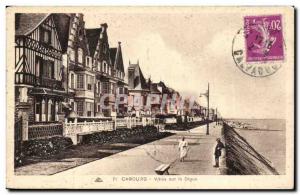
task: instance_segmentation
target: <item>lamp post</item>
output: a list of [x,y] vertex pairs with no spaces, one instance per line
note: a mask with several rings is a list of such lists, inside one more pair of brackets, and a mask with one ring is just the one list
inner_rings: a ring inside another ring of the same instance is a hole
[[216,107],[215,121],[216,119],[216,125],[218,125],[218,112]]
[[209,82],[208,84],[208,88],[206,93],[202,93],[201,92],[200,97],[203,96],[207,97],[207,120],[206,118],[207,122],[207,128],[206,135],[209,135],[209,95],[210,97],[209,88]]

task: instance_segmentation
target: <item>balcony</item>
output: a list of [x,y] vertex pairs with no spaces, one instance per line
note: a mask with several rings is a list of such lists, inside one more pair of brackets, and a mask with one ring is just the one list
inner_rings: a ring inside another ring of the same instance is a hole
[[19,72],[15,73],[15,84],[19,84],[30,85],[34,86],[35,84],[35,76],[29,73],[17,73]]
[[51,78],[43,77],[36,77],[37,86],[53,89],[63,90],[62,81],[56,80]]
[[75,92],[75,97],[80,98],[85,98],[94,99],[94,92],[92,90],[76,89]]

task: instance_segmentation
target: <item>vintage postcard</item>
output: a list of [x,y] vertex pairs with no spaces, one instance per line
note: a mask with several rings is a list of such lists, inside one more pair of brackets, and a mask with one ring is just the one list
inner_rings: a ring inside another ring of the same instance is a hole
[[12,6],[6,8],[7,30],[7,188],[12,189],[294,189],[294,126],[294,79],[295,10],[292,6],[272,7],[23,7]]

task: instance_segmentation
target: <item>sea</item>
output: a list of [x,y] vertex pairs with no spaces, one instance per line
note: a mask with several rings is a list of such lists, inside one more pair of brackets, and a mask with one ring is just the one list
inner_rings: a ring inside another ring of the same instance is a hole
[[283,119],[230,119],[226,120],[234,122],[235,129],[240,135],[246,139],[249,144],[257,150],[260,154],[264,156],[275,169],[281,174],[285,174],[286,160],[286,121]]

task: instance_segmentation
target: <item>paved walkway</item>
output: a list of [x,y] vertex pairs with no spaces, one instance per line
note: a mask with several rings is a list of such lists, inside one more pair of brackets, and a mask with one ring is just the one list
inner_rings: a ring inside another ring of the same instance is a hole
[[[214,175],[219,174],[219,170],[213,167],[214,160],[213,159],[213,150],[216,143],[216,138],[221,136],[221,126],[215,126],[215,124],[210,124],[210,135],[206,135],[206,126],[201,126],[188,131],[176,131],[176,135],[172,136],[130,149],[102,159],[91,162],[90,163],[55,174],[55,176],[78,175],[151,175],[155,174],[154,170],[162,163],[170,163],[174,162],[169,170],[169,173],[175,175]],[[178,159],[179,154],[178,147],[178,142],[183,136],[185,136],[189,144],[190,148],[185,162],[179,162]]]

